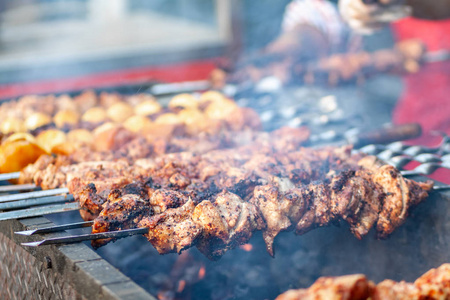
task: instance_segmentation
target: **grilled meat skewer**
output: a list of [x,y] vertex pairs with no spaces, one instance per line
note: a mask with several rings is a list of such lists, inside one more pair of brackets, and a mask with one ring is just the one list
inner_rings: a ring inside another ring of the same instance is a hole
[[[88,149],[82,149],[68,156],[60,155],[56,156],[41,156],[35,163],[28,166],[22,170],[18,183],[35,183],[45,189],[49,189],[59,187],[66,184],[65,177],[69,174],[78,172],[77,169],[86,169],[85,165],[102,165],[103,169],[107,168],[103,162],[111,163],[111,165],[132,164],[138,159],[143,158],[153,158],[165,153],[174,153],[187,151],[196,154],[205,153],[212,150],[237,147],[245,145],[250,145],[255,148],[265,147],[269,147],[277,149],[294,149],[299,147],[309,138],[309,131],[305,128],[301,128],[295,129],[286,127],[270,133],[247,131],[209,138],[209,137],[174,139],[151,145],[139,142],[125,145],[130,151],[104,152],[93,152]],[[52,176],[62,179],[55,181]],[[78,177],[82,177],[83,172],[81,170]],[[98,164],[94,163],[96,161],[102,161]],[[76,163],[82,163],[79,167]]]
[[[306,185],[299,181],[295,184],[287,177],[277,177],[270,173],[265,177],[255,177],[248,181],[237,180],[230,186],[217,188],[209,193],[198,193],[168,186],[154,190],[146,188],[143,184],[136,184],[131,188],[114,190],[109,195],[98,218],[94,220],[93,233],[138,227],[149,227],[148,239],[160,253],[178,252],[195,244],[205,255],[213,259],[221,256],[225,251],[248,241],[253,230],[262,230],[268,252],[273,255],[273,240],[280,231],[295,229],[297,234],[302,234],[316,227],[329,225],[341,220],[348,221],[353,234],[359,238],[367,234],[372,227],[376,227],[378,238],[385,238],[405,221],[409,208],[423,201],[432,187],[432,183],[419,183],[403,178],[394,167],[386,165],[379,167],[370,163],[371,169],[360,167],[322,177],[322,182],[316,182]],[[360,165],[368,165],[367,161],[375,161],[369,157],[360,160]],[[95,246],[101,246],[106,241],[94,241]]]
[[350,275],[335,277],[321,277],[312,285],[308,289],[290,290],[278,296],[276,300],[340,300],[399,300],[418,299],[441,300],[450,298],[450,264],[444,264],[437,268],[430,270],[417,279],[414,283],[408,283],[403,281],[397,282],[390,280],[385,280],[376,285],[362,274]]
[[[74,99],[67,96],[60,97],[60,103],[50,96],[44,99],[34,96],[25,97],[17,102],[7,103],[0,105],[0,116],[5,116],[0,123],[1,140],[0,155],[3,161],[0,165],[0,172],[14,172],[37,160],[42,153],[72,155],[76,161],[120,159],[126,157],[131,160],[161,153],[181,151],[186,147],[187,139],[191,140],[191,150],[197,144],[196,137],[204,141],[196,147],[205,146],[205,140],[209,140],[210,148],[214,149],[221,146],[215,144],[226,142],[226,136],[232,136],[234,132],[246,130],[260,131],[261,123],[257,114],[252,109],[238,107],[234,101],[217,92],[205,92],[200,97],[184,94],[175,96],[164,110],[150,95],[136,95],[128,97],[110,94],[103,94],[97,99],[96,94],[86,93]],[[46,102],[39,106],[39,100]]]
[[[88,175],[72,179],[68,185],[70,191],[80,203],[85,211],[83,214],[85,219],[90,219],[89,214],[95,217],[101,210],[111,190],[118,189],[127,191],[133,186],[138,186],[146,191],[141,192],[150,196],[165,190],[175,191],[193,199],[198,203],[207,197],[215,194],[225,189],[243,196],[257,184],[270,181],[274,176],[284,176],[295,182],[308,182],[322,178],[332,168],[336,170],[348,168],[346,161],[350,156],[350,148],[326,148],[319,150],[304,148],[292,152],[276,151],[269,149],[250,147],[241,147],[238,152],[234,149],[214,151],[203,155],[193,155],[189,153],[172,154],[149,161],[144,161],[148,166],[140,169],[140,176],[112,176],[105,182],[101,176],[92,174],[95,178]],[[131,169],[135,174],[139,171],[138,164]]]

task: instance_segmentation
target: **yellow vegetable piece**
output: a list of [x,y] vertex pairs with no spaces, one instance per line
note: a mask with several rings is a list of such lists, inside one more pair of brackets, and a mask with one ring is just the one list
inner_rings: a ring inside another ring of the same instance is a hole
[[57,127],[60,128],[64,127],[64,125],[74,125],[78,123],[80,118],[80,116],[78,112],[70,110],[60,110],[54,117],[54,122]]
[[193,95],[189,94],[181,94],[174,96],[169,103],[169,108],[175,108],[179,107],[186,108],[197,108],[199,103],[199,102]]
[[198,122],[206,118],[207,118],[202,112],[196,109],[183,109],[178,113],[178,117],[180,120],[182,122],[188,125],[191,124]]
[[138,132],[147,127],[152,123],[151,120],[144,116],[133,116],[129,118],[122,125],[128,130],[132,132]]
[[209,118],[214,119],[224,119],[228,117],[233,111],[235,109],[239,106],[233,101],[225,98],[223,101],[219,102],[213,102],[205,109],[205,113]]
[[21,119],[14,117],[7,117],[0,125],[0,130],[3,134],[7,134],[17,132],[27,131],[23,121]]
[[207,91],[203,93],[202,93],[199,100],[203,103],[204,102],[209,102],[207,101],[214,102],[221,102],[225,100],[228,100],[226,96],[221,93],[217,91]]
[[155,119],[154,123],[159,124],[181,124],[182,122],[182,121],[176,114],[170,113],[166,113],[159,116]]
[[89,131],[85,129],[75,129],[67,133],[67,138],[68,142],[79,143],[86,144],[90,144],[92,143],[94,139],[93,134]]
[[136,115],[146,116],[154,114],[159,112],[160,110],[161,112],[162,107],[159,103],[154,100],[147,100],[143,102],[142,102],[136,106],[134,110]]
[[4,144],[12,142],[21,140],[28,141],[32,143],[36,143],[36,140],[34,136],[29,133],[24,133],[20,132],[22,133],[15,133],[8,137],[3,143]]
[[52,120],[50,116],[49,115],[38,112],[31,114],[25,121],[25,127],[29,130],[33,130],[40,127],[48,124],[52,122]]
[[0,146],[0,173],[18,172],[28,165],[28,164],[33,163],[43,154],[45,154],[44,150],[36,144],[25,139],[19,139],[17,140],[10,141]]
[[101,107],[93,107],[89,109],[82,115],[82,121],[94,123],[98,123],[103,122],[106,120],[107,120],[107,114],[105,109]]
[[101,125],[96,128],[95,128],[93,132],[94,136],[96,136],[103,132],[107,130],[109,130],[113,128],[117,128],[120,127],[119,125],[111,122],[108,122]]
[[36,138],[36,141],[39,146],[44,149],[49,153],[51,153],[52,148],[55,146],[63,143],[66,142],[66,134],[62,131],[55,129],[50,129],[40,133]]
[[119,123],[122,123],[134,114],[134,110],[132,106],[127,103],[123,102],[118,102],[109,107],[107,111],[107,116],[112,120]]

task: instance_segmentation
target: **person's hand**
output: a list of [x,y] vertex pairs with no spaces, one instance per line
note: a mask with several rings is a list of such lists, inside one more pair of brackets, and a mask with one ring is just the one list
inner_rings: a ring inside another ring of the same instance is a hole
[[372,0],[339,0],[339,10],[344,20],[354,29],[362,33],[371,33],[375,30],[379,29],[391,22],[411,15],[412,10],[410,6],[406,5],[406,0],[380,0],[376,1]]

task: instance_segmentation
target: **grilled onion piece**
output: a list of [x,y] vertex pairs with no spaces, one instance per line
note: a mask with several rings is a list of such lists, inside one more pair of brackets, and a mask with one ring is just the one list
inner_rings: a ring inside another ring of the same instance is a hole
[[79,122],[80,116],[78,112],[71,110],[61,110],[54,116],[53,120],[55,124],[58,128],[62,128],[66,125],[75,125]]
[[169,108],[189,108],[193,109],[198,107],[199,102],[195,97],[190,94],[181,94],[174,96],[169,103]]
[[61,144],[65,142],[66,142],[66,134],[62,131],[55,129],[50,129],[40,133],[36,138],[36,141],[39,146],[44,149],[49,153],[51,153],[54,146]]
[[50,116],[46,114],[38,112],[31,114],[25,121],[25,127],[29,130],[33,130],[37,128],[48,124],[52,122],[52,120]]
[[0,130],[3,134],[7,134],[11,133],[27,131],[23,121],[20,119],[16,117],[7,117],[0,125]]
[[9,137],[0,147],[0,173],[4,173],[15,172],[19,171],[29,164],[35,162],[41,155],[46,153],[36,142],[34,137],[29,134],[23,133],[17,133]]
[[107,120],[107,114],[104,108],[102,107],[91,107],[93,108],[89,108],[82,116],[82,121],[94,123],[98,123],[103,122]]
[[150,99],[142,102],[136,106],[134,110],[136,115],[139,115],[146,116],[154,114],[160,112],[162,108],[160,104],[154,100]]
[[148,118],[144,116],[137,115],[129,118],[123,123],[123,126],[127,129],[132,132],[139,132],[143,129],[146,128],[151,125],[152,122]]
[[107,116],[112,120],[115,122],[122,123],[134,114],[134,110],[132,106],[127,103],[123,102],[118,102],[109,107],[107,111]]

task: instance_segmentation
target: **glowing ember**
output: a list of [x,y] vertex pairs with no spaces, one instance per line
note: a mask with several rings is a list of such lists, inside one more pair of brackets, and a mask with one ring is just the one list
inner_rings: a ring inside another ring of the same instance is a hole
[[205,277],[206,271],[204,266],[201,266],[200,270],[199,268],[198,276],[199,280],[201,280]]
[[243,250],[248,252],[252,251],[253,247],[251,244],[245,244],[238,247]]
[[173,299],[173,293],[169,291],[163,291],[159,292],[157,296],[158,300],[168,300]]
[[183,291],[186,285],[186,281],[184,280],[180,280],[178,283],[178,285],[177,292],[180,293]]

